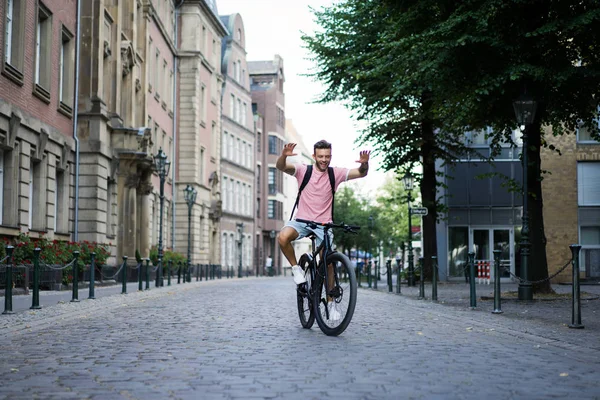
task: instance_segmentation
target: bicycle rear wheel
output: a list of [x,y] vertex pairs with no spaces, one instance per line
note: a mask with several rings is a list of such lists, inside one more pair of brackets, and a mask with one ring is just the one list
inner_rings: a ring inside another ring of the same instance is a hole
[[314,311],[312,304],[311,290],[312,286],[312,268],[311,270],[312,256],[309,254],[303,254],[300,259],[299,262],[300,267],[306,271],[306,282],[297,286],[297,300],[298,312],[302,328],[309,329],[313,326],[315,318]]
[[357,294],[357,288],[354,270],[348,258],[344,255],[340,253],[334,252],[327,257],[328,271],[328,282],[325,282],[325,272],[321,264],[318,271],[315,275],[315,281],[313,287],[314,295],[313,300],[315,311],[316,320],[321,330],[327,335],[332,336],[336,336],[342,333],[347,327],[351,320],[355,309]]

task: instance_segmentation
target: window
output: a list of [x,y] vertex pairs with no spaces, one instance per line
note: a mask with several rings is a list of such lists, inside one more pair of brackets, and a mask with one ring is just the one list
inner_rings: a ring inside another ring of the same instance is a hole
[[269,148],[269,154],[278,154],[278,144],[277,142],[278,140],[276,136],[270,135],[269,138],[269,144],[268,142]]
[[[115,233],[114,227],[113,210],[114,205],[115,201],[115,195],[116,181],[108,176],[107,181],[107,196],[106,219],[106,233],[107,237],[114,237]],[[155,231],[154,224],[156,222],[155,205],[151,207],[152,218],[151,216],[152,225],[152,241],[154,238]]]
[[[599,142],[594,136],[595,133],[593,128],[583,127],[581,123],[577,133],[577,142]],[[595,126],[593,127],[600,130],[600,117],[594,120]],[[598,108],[600,114],[600,105]]]
[[256,177],[257,193],[260,193],[261,191],[261,166],[259,165],[257,165],[256,170]]
[[166,80],[167,74],[167,61],[163,59],[162,75],[163,79],[164,79],[162,91],[163,95],[163,101],[161,105],[166,111],[167,103],[166,105],[166,100],[170,97],[169,94],[168,90],[169,86],[169,82],[170,81]]
[[59,106],[61,110],[71,115],[73,108],[73,101],[74,93],[73,89],[74,69],[74,44],[73,35],[63,26],[61,35],[62,41],[60,52],[59,81]]
[[227,158],[228,140],[228,134],[225,130],[223,134],[222,151],[222,156],[223,158]]
[[262,199],[258,198],[256,200],[256,217],[259,218],[261,217],[261,200]]
[[34,93],[48,103],[50,100],[50,83],[52,70],[51,65],[52,28],[51,24],[52,20],[50,11],[40,2],[38,5],[38,14],[36,30],[35,55],[34,84],[35,82]]
[[212,122],[211,129],[211,153],[214,157],[217,153],[218,143],[217,131],[215,122]]
[[267,215],[269,219],[275,219],[275,215],[276,201],[274,200],[269,200],[268,202],[268,206]]
[[235,146],[235,160],[238,165],[241,161],[241,140],[238,138],[237,138]]
[[24,47],[22,44],[24,41],[24,30],[25,12],[24,8],[26,0],[6,0],[6,13],[4,37],[4,72],[11,78],[19,83],[23,82],[23,67]]
[[242,200],[241,185],[239,181],[237,181],[236,184],[236,190],[235,195],[236,199],[235,210],[236,213],[241,213],[241,209],[242,205],[241,202]]
[[269,194],[275,194],[277,193],[276,174],[276,168],[272,167],[269,167],[268,174],[268,176]]
[[[69,193],[69,183],[67,179],[68,175],[68,171],[61,169],[56,168],[55,195],[55,208],[54,231],[64,233],[68,232],[68,215]],[[109,191],[108,195],[109,203],[111,199]]]
[[230,117],[231,119],[235,119],[235,97],[232,93],[231,97],[230,108]]
[[580,229],[580,244],[584,246],[589,245],[594,245],[596,246],[600,245],[600,226],[581,226]]
[[235,241],[234,234],[232,233],[230,233],[229,240],[229,255],[228,253],[229,259],[229,265],[232,266],[234,265],[235,253]]
[[200,165],[200,169],[199,173],[200,175],[199,177],[201,182],[204,183],[205,167],[205,150],[206,149],[202,148],[200,150],[200,159],[199,161]]
[[227,211],[228,200],[227,185],[228,179],[227,177],[223,177],[222,182],[221,193],[222,191],[222,200],[223,206]]
[[238,123],[242,123],[241,110],[241,100],[239,99],[237,99],[237,105],[236,120]]
[[160,99],[159,86],[159,76],[160,55],[160,51],[157,49],[155,53],[155,62],[153,66],[152,67],[153,74],[152,75],[154,91],[155,91],[155,99]]
[[222,237],[221,250],[221,262],[222,266],[226,266],[227,264],[227,258],[228,242],[228,238],[227,233],[223,233]]
[[600,162],[580,162],[577,166],[578,202],[579,206],[600,206]]
[[47,212],[46,195],[46,179],[47,170],[43,161],[35,161],[31,157],[30,168],[29,203],[29,222],[28,220],[29,229],[40,231],[45,230]]
[[241,115],[241,123],[244,125],[246,125],[247,119],[247,105],[245,102],[242,104]]
[[231,134],[230,133],[228,144],[228,151],[229,159],[232,161],[234,161],[234,155],[235,139],[233,135]]
[[233,212],[234,208],[234,184],[233,180],[230,179],[229,181],[228,190],[228,210],[231,212]]
[[262,136],[261,132],[257,132],[257,138],[256,142],[257,148],[257,152],[261,152],[262,144],[261,139],[262,141]]
[[246,165],[248,168],[252,168],[253,150],[252,145],[250,144],[248,144],[247,157]]

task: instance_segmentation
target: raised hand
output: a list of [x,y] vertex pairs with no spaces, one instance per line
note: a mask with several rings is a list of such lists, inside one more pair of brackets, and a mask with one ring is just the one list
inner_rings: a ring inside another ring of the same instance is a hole
[[295,156],[294,149],[295,148],[297,144],[295,143],[289,143],[284,145],[281,155],[286,157],[291,156]]
[[362,164],[364,163],[368,163],[370,156],[370,150],[362,150],[364,151],[360,151],[360,155],[359,160],[355,161]]

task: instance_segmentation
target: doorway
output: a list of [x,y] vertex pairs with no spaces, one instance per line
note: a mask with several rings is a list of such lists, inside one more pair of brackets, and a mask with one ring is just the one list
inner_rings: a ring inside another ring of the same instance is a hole
[[490,284],[494,277],[494,250],[500,250],[500,276],[503,281],[510,281],[510,273],[515,273],[514,252],[514,229],[510,227],[478,227],[469,229],[469,246],[475,253],[475,261],[490,267]]

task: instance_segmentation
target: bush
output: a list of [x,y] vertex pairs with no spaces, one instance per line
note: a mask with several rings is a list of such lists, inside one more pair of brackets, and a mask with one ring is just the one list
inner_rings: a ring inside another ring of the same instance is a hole
[[[171,261],[174,268],[181,262],[186,266],[187,264],[187,258],[181,254],[167,249],[163,253],[163,266],[166,266],[169,261]],[[153,265],[156,266],[158,265],[158,250],[156,246],[154,246],[150,249],[150,253],[149,257]]]
[[[44,237],[36,238],[32,238],[27,234],[21,234],[15,238],[9,238],[5,237],[1,239],[4,244],[0,250],[0,259],[6,255],[5,251],[5,247],[9,245],[14,246],[13,257],[14,264],[33,264],[35,248],[40,248],[40,264],[57,265],[64,265],[72,262],[74,251],[79,251],[80,255],[77,263],[78,271],[82,271],[86,265],[91,264],[91,253],[95,252],[95,262],[96,266],[101,266],[105,264],[110,255],[110,244],[102,244],[87,241],[77,242],[53,240],[51,241]],[[63,270],[63,283],[67,284],[72,281],[72,266]]]

